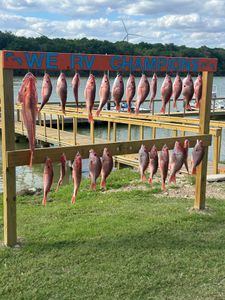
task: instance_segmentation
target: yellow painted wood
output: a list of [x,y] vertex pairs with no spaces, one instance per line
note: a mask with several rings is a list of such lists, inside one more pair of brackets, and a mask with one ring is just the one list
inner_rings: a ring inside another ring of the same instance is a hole
[[128,124],[128,141],[131,141],[131,124]]
[[38,114],[38,122],[40,126],[42,123],[42,113],[40,111]]
[[96,143],[95,142],[94,127],[94,122],[90,122],[90,139],[92,144]]
[[108,138],[108,142],[112,141],[111,140],[111,122],[108,122],[108,136],[107,134]]
[[[203,81],[202,96],[200,108],[200,122],[199,126],[200,126],[199,132],[202,134],[208,134],[209,132],[210,115],[211,101],[212,91],[213,77],[213,73],[209,72],[203,72]],[[201,163],[197,168],[196,183],[196,187],[195,200],[194,207],[197,209],[204,209],[205,207],[206,184],[207,169],[208,151],[208,147],[205,147],[205,154]]]
[[[68,160],[73,159],[76,152],[79,151],[83,158],[88,158],[90,148],[94,148],[98,153],[102,153],[105,146],[108,147],[112,155],[117,155],[137,153],[143,143],[150,149],[154,144],[158,149],[162,148],[165,143],[169,149],[173,149],[175,141],[178,139],[176,138],[167,138],[157,139],[143,140],[137,141],[108,143],[104,141],[102,143],[94,144],[90,144],[90,140],[88,136],[86,142],[89,144],[83,145],[72,146],[62,147],[57,147],[36,149],[33,164],[43,163],[46,157],[47,156],[51,157],[52,161],[55,162],[59,161],[62,150],[66,155]],[[30,153],[28,149],[24,150],[9,151],[7,157],[7,162],[9,167],[27,165],[29,161],[29,157]],[[195,144],[197,139],[203,140],[205,146],[211,145],[212,135],[196,135],[194,136],[180,137],[179,140],[183,143],[187,137],[192,148]]]
[[172,132],[172,136],[175,137],[177,137],[178,133],[178,131],[177,130],[173,130]]
[[155,139],[156,137],[156,127],[153,127],[152,130],[152,139]]
[[[13,85],[13,70],[2,69],[2,67],[0,64],[0,88],[1,110],[2,134],[2,163],[3,185],[3,196],[4,218],[4,244],[8,246],[14,246],[17,242],[16,214],[16,180],[15,167],[7,167],[7,151],[14,151],[15,147],[14,136],[14,108]],[[0,63],[3,59],[2,56],[2,52],[0,52]]]
[[117,138],[117,130],[116,129],[117,125],[114,121],[113,126],[113,142],[116,142]]
[[77,143],[77,118],[73,118],[73,144],[76,145]]
[[58,140],[58,144],[61,145],[60,138],[60,117],[61,116],[57,115],[57,126]]
[[61,126],[63,132],[64,130],[64,116],[61,116],[61,120],[62,128]]
[[[45,138],[47,137],[46,126],[46,115],[44,112],[44,134]],[[45,141],[46,141],[47,140],[45,140]]]
[[140,128],[140,140],[143,140],[144,138],[144,127],[142,126],[138,127]]
[[213,150],[214,148],[213,155],[213,168],[214,174],[218,174],[218,170],[219,156],[219,137],[214,137],[213,143],[214,145]]

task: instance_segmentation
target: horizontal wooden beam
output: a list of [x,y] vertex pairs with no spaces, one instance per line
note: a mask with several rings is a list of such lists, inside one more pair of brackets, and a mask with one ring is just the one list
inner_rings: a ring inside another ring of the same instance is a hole
[[[68,160],[73,160],[75,155],[78,151],[84,159],[89,157],[89,150],[92,148],[96,150],[100,154],[102,154],[104,147],[108,147],[112,155],[119,155],[137,153],[143,143],[150,149],[154,144],[160,151],[164,144],[168,144],[167,145],[169,149],[173,149],[175,141],[179,140],[183,143],[185,139],[188,139],[190,143],[190,147],[193,147],[195,144],[197,139],[201,139],[206,147],[207,146],[211,145],[212,135],[196,135],[192,136],[169,138],[155,139],[139,141],[120,142],[112,143],[95,144],[85,145],[81,145],[65,147],[43,148],[39,149],[35,149],[34,155],[33,164],[37,164],[44,163],[46,157],[51,158],[53,162],[58,162],[62,153],[65,153]],[[7,166],[10,167],[29,165],[30,152],[29,149],[25,150],[7,151]]]
[[215,58],[172,57],[160,56],[141,56],[119,55],[86,54],[74,53],[39,52],[29,51],[19,51],[3,50],[3,56],[2,67],[8,69],[23,69],[30,70],[34,69],[45,70],[80,70],[117,71],[137,71],[142,72],[146,71],[151,72],[197,72],[208,71],[213,72],[217,71],[217,63],[219,61]]

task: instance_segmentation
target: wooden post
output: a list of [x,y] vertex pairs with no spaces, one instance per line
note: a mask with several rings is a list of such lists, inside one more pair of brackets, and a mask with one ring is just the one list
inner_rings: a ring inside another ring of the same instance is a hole
[[61,116],[62,127],[62,131],[64,131],[64,116]]
[[[200,108],[200,125],[199,132],[203,134],[208,134],[209,132],[210,114],[211,105],[212,89],[213,77],[213,73],[204,71],[203,74],[203,81],[202,96]],[[208,153],[208,147],[205,147],[205,154],[203,159],[199,166],[197,168],[196,183],[196,187],[195,200],[194,207],[197,209],[204,209],[205,207],[206,185],[207,167]]]
[[42,125],[41,122],[42,124],[42,119],[41,112],[39,112],[38,115],[38,120],[40,127]]
[[95,143],[94,128],[94,122],[92,122],[94,121],[90,122],[90,135],[91,143],[94,144]]
[[46,128],[46,113],[44,113],[44,132],[45,142],[46,140],[47,135]]
[[[2,138],[2,162],[3,184],[3,194],[4,216],[4,244],[8,246],[14,246],[17,242],[16,215],[16,180],[15,167],[7,167],[7,151],[14,150],[15,148],[14,135],[15,137],[14,118],[14,108],[13,85],[13,70],[3,69],[1,65],[0,70],[0,94],[1,104]],[[2,64],[2,51],[0,54],[0,61]]]
[[177,137],[177,130],[172,130],[172,137]]
[[52,114],[50,114],[50,128],[52,128]]
[[131,141],[131,124],[128,124],[128,141]]
[[112,141],[111,140],[111,122],[108,122],[108,142]]
[[219,138],[216,134],[216,136],[214,136],[213,143],[213,172],[214,174],[218,174],[218,170],[219,156],[218,158],[219,152]]
[[156,137],[156,127],[152,127],[152,139],[155,139]]
[[117,139],[116,134],[116,124],[117,126],[116,122],[113,122],[113,142],[116,142]]
[[220,128],[220,131],[218,137],[218,157],[219,161],[217,162],[220,162],[221,146],[222,134],[222,128]]
[[140,140],[143,140],[144,138],[144,127],[142,126],[140,126]]
[[77,143],[77,118],[74,117],[73,120],[73,131],[74,145],[78,144]]
[[58,140],[58,144],[60,145],[61,144],[60,139],[60,117],[61,116],[57,115],[57,126]]

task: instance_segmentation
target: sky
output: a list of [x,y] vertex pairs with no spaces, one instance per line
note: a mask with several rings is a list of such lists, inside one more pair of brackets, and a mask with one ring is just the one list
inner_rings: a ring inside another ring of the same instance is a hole
[[205,0],[201,1],[191,0],[141,0],[137,1],[119,0],[38,0],[0,0],[0,31],[10,31],[18,36],[37,37],[44,34],[50,38],[62,37],[72,39],[77,39],[82,38],[106,40],[114,42],[126,39],[126,33],[122,19],[129,34],[128,37],[129,42],[136,43],[142,42],[155,43],[173,43],[177,45],[185,45],[189,47],[199,47],[205,45],[212,48],[217,47],[225,48],[225,0]]

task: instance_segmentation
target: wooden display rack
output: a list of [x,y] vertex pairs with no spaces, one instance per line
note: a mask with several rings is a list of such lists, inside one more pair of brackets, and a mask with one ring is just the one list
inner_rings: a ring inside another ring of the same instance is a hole
[[[217,69],[217,59],[195,58],[135,56],[105,55],[41,52],[12,51],[4,50],[0,52],[0,88],[1,110],[2,134],[2,157],[3,179],[4,221],[4,243],[8,246],[14,246],[17,242],[16,207],[16,180],[15,167],[23,162],[24,166],[29,164],[29,150],[15,150],[14,134],[15,136],[14,123],[13,71],[15,69],[20,69],[31,70],[35,69],[52,71],[59,70],[74,70],[123,71],[156,72],[203,72],[203,88],[200,112],[200,124],[199,135],[189,137],[179,137],[179,141],[184,141],[185,138],[189,139],[192,148],[198,139],[202,139],[205,146],[205,154],[202,163],[197,167],[196,188],[196,195],[194,205],[195,209],[205,209],[206,178],[208,150],[208,146],[211,145],[211,136],[209,132],[210,110],[213,78],[213,74]],[[116,142],[104,144],[95,144],[65,147],[36,149],[34,155],[33,163],[44,163],[46,156],[49,156],[53,162],[58,160],[63,151],[69,160],[73,159],[78,150],[84,158],[88,158],[90,148],[94,148],[100,153],[106,145],[113,155],[118,155],[134,153],[138,151],[143,142],[148,147],[155,145],[159,150],[165,143],[171,150],[178,137],[170,138],[122,142]]]

